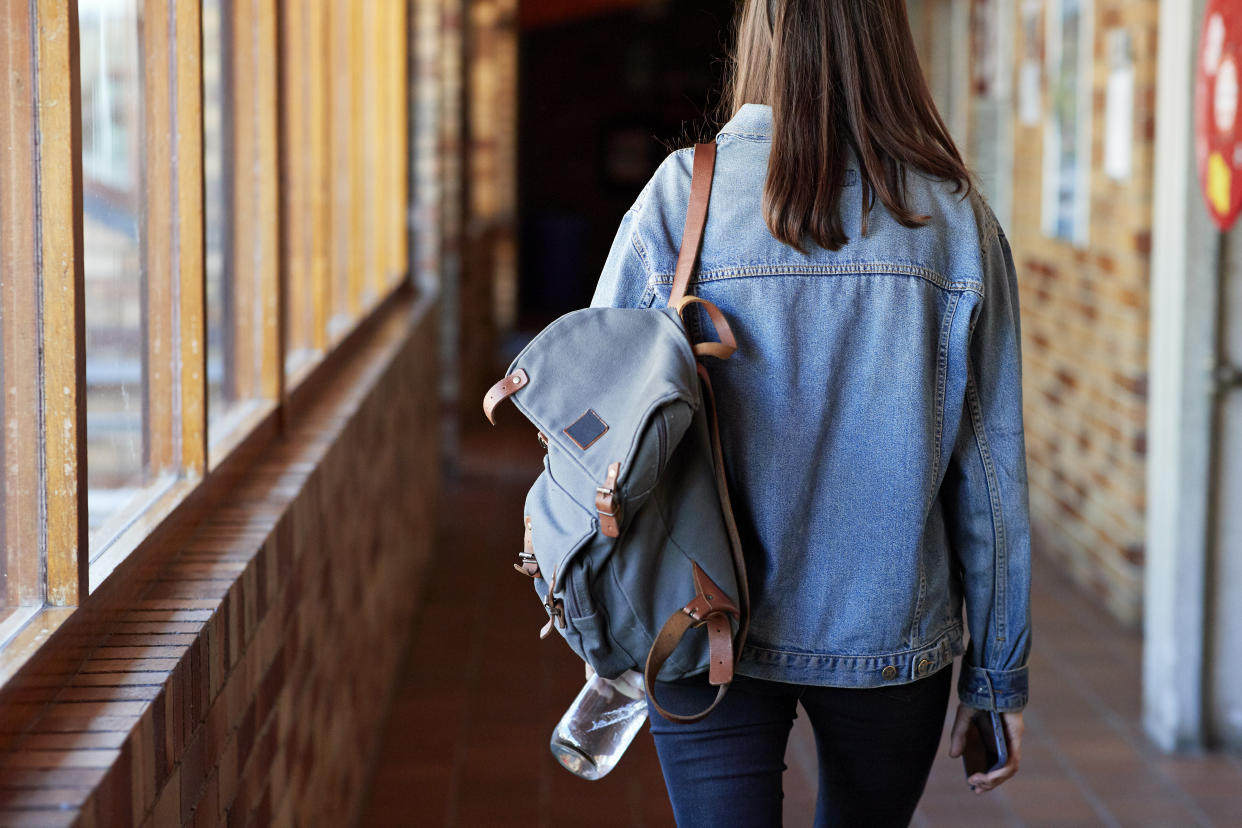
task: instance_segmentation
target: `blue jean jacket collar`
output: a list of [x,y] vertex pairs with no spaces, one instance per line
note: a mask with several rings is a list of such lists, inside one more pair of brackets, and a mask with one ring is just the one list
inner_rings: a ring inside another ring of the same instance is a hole
[[719,135],[728,134],[755,138],[770,139],[772,134],[772,110],[770,106],[762,104],[744,103],[734,115],[721,129]]

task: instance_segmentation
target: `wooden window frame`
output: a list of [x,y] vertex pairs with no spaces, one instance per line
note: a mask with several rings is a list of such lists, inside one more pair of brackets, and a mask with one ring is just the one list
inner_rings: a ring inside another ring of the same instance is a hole
[[22,560],[16,605],[0,625],[0,683],[64,620],[86,594],[88,516],[86,507],[85,362],[81,208],[82,184],[77,28],[71,5],[41,0],[35,4],[6,4],[0,41],[0,65],[9,94],[0,117],[0,131],[10,138],[0,155],[0,205],[6,225],[0,245],[0,268],[34,274],[31,279],[6,279],[0,298],[5,316],[3,367],[7,378],[17,377],[21,403],[6,421],[6,498],[5,545],[16,544],[18,553],[5,561]]
[[28,3],[6,4],[0,24],[0,77],[4,82],[0,115],[0,285],[0,316],[3,340],[0,344],[0,377],[4,390],[0,398],[0,425],[5,431],[0,443],[0,457],[4,486],[0,496],[0,540],[3,550],[4,594],[0,596],[0,630],[12,624],[24,609],[43,602],[42,543],[40,528],[40,428],[36,402],[40,399],[37,325],[23,323],[19,309],[38,307],[38,280],[14,277],[36,263],[35,205],[34,190],[37,180],[35,142],[34,56]]
[[[131,515],[127,515],[119,531],[90,552],[87,590],[94,590],[192,490],[205,471],[207,452],[206,408],[205,227],[203,168],[201,8],[197,0],[140,0],[142,19],[159,25],[143,25],[141,47],[144,53],[143,124],[145,159],[145,332],[144,451],[152,496]],[[80,110],[73,116],[80,125]]]
[[75,607],[87,593],[88,533],[85,424],[86,420],[85,327],[82,211],[81,98],[76,5],[38,0],[34,19],[38,85],[36,120],[41,151],[38,171],[41,305],[43,422],[60,426],[42,434],[44,451],[46,589],[44,600],[47,607]]
[[[411,38],[406,0],[391,0],[337,22],[345,5],[322,0],[230,0],[228,42],[234,67],[234,110],[256,115],[232,119],[232,164],[259,171],[248,188],[233,186],[232,274],[253,300],[252,374],[237,385],[256,388],[264,406],[221,441],[208,435],[202,33],[201,5],[195,0],[141,0],[145,80],[143,94],[147,217],[143,266],[149,274],[142,299],[147,306],[147,449],[152,475],[173,474],[177,479],[90,561],[87,476],[81,76],[77,4],[39,0],[5,6],[0,61],[7,86],[38,81],[21,104],[0,112],[0,137],[29,130],[41,149],[36,160],[33,141],[7,141],[0,155],[0,210],[27,233],[0,237],[0,266],[6,270],[39,260],[38,282],[5,279],[0,301],[4,313],[3,375],[25,377],[21,392],[40,401],[3,426],[20,455],[13,466],[21,494],[9,496],[4,538],[37,546],[46,556],[45,573],[26,600],[35,619],[6,641],[0,627],[0,684],[107,578],[169,542],[166,529],[212,500],[211,489],[228,484],[216,467],[229,458],[260,450],[280,436],[284,408],[314,392],[316,377],[338,347],[375,317],[409,279],[407,226],[409,131],[406,61]],[[292,294],[310,306],[308,336],[317,358],[291,378],[286,369],[284,327]],[[306,139],[288,159],[280,159],[290,115],[309,125]],[[282,78],[294,61],[308,70],[306,96],[295,102]],[[366,175],[376,175],[370,225],[364,226],[359,207]],[[40,324],[24,331],[13,322],[27,306],[38,311]],[[343,253],[345,294],[335,297],[334,253]],[[360,116],[340,130],[333,122],[341,107]],[[288,26],[304,26],[305,41],[293,45]],[[331,323],[338,298],[346,317]],[[368,51],[368,32],[383,44]],[[59,424],[38,435],[39,422]],[[308,60],[330,51],[334,60]],[[42,473],[32,490],[29,474]]]
[[286,305],[280,274],[287,254],[281,232],[286,199],[279,190],[286,173],[277,168],[281,138],[276,107],[281,98],[278,75],[280,38],[277,0],[222,0],[224,49],[221,60],[229,65],[226,76],[235,80],[224,89],[232,115],[223,126],[229,134],[229,157],[224,160],[230,198],[224,206],[231,231],[226,257],[225,274],[233,300],[230,314],[226,314],[224,335],[233,351],[232,380],[237,397],[230,405],[228,416],[214,419],[208,442],[208,468],[214,468],[278,407],[284,394]]

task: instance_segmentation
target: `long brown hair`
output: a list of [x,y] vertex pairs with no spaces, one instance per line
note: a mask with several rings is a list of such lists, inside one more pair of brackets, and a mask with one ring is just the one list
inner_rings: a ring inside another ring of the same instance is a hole
[[970,193],[971,177],[934,103],[917,60],[904,0],[744,0],[737,21],[736,43],[722,103],[732,116],[744,103],[769,104],[773,111],[772,145],[763,201],[764,220],[777,240],[803,251],[806,240],[835,251],[848,242],[838,208],[847,170],[847,147],[857,156],[862,189],[862,233],[866,233],[867,217],[877,197],[900,224],[909,227],[923,226],[929,217],[914,213],[907,205],[906,172],[911,169],[955,183],[955,192]]

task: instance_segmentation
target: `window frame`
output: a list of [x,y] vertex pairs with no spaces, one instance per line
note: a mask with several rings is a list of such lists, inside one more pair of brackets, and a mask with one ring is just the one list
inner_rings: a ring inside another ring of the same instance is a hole
[[1060,147],[1065,140],[1057,114],[1055,98],[1058,84],[1063,83],[1064,31],[1063,7],[1068,0],[1049,0],[1044,9],[1045,72],[1047,79],[1047,117],[1043,132],[1041,230],[1050,239],[1082,248],[1089,244],[1093,158],[1093,111],[1095,88],[1094,20],[1096,9],[1095,0],[1071,0],[1079,5],[1076,38],[1077,53],[1073,58],[1076,76],[1074,133],[1068,140],[1073,143],[1077,164],[1072,176],[1074,200],[1070,207],[1069,235],[1062,234],[1059,228],[1061,214],[1059,193],[1067,180],[1060,166]]
[[117,517],[116,529],[88,551],[88,591],[97,588],[192,490],[205,471],[206,441],[205,222],[203,171],[201,9],[195,0],[139,0],[142,19],[162,24],[141,26],[144,73],[143,103],[145,230],[145,332],[144,435],[148,480],[139,506]]
[[43,433],[46,584],[44,606],[75,607],[87,593],[88,539],[86,444],[85,309],[82,213],[81,96],[77,21],[69,4],[39,3],[35,8],[37,99],[36,122],[41,150],[38,169],[41,305],[43,422],[61,424],[53,440],[48,432]]
[[[313,378],[338,348],[371,320],[409,280],[406,173],[413,144],[408,118],[409,78],[405,63],[412,35],[406,0],[388,0],[365,14],[352,9],[343,28],[333,26],[345,5],[322,0],[228,0],[228,56],[235,63],[234,110],[255,112],[257,118],[231,118],[233,147],[226,167],[267,170],[249,188],[229,187],[236,236],[229,252],[233,273],[254,296],[257,325],[247,346],[256,357],[254,381],[260,402],[220,434],[208,432],[207,324],[202,15],[198,0],[140,0],[144,56],[144,194],[148,200],[144,268],[168,278],[147,280],[148,429],[152,473],[176,476],[91,560],[87,498],[86,381],[80,47],[76,4],[22,3],[6,6],[6,29],[0,36],[0,69],[24,61],[29,73],[6,73],[9,82],[38,80],[27,105],[0,112],[0,130],[18,130],[23,119],[41,147],[37,162],[26,142],[0,156],[0,207],[10,192],[38,190],[21,219],[29,232],[25,249],[0,247],[0,268],[40,260],[39,285],[4,281],[0,310],[5,313],[0,371],[20,370],[38,360],[30,383],[39,400],[17,427],[23,435],[40,422],[61,424],[52,439],[21,440],[40,476],[33,498],[40,520],[27,519],[33,508],[22,501],[20,529],[0,524],[47,554],[38,590],[23,613],[23,628],[7,632],[0,616],[0,684],[8,679],[61,622],[112,577],[125,578],[126,563],[167,542],[166,531],[209,501],[233,461],[279,440],[293,391],[301,398],[314,392]],[[309,301],[313,357],[291,371],[285,360],[285,327],[293,293]],[[341,217],[331,199],[342,188],[354,207],[366,189],[359,177],[376,172],[387,156],[396,156],[401,173],[375,183],[374,226],[362,238],[360,210]],[[29,348],[8,347],[16,307],[38,313],[38,340],[27,334]],[[283,156],[291,110],[303,112],[313,127],[292,160]],[[333,252],[348,254],[344,314],[333,314]],[[306,95],[298,102],[288,92],[289,71],[309,67]],[[336,132],[332,116],[341,109],[373,117]],[[303,247],[295,268],[287,229],[295,216]],[[368,52],[364,34],[390,27],[382,47]],[[305,24],[308,36],[300,45],[291,42],[288,25]],[[329,46],[338,60],[306,60]],[[376,128],[364,147],[363,128]],[[345,85],[334,83],[344,67]],[[291,291],[285,276],[299,279]],[[344,180],[337,159],[347,162]]]
[[[14,430],[5,422],[6,433],[19,439],[20,460],[15,473],[6,462],[6,490],[11,483],[22,492],[18,514],[39,516],[34,523],[15,524],[6,502],[5,543],[13,536],[21,545],[19,553],[36,559],[24,577],[22,601],[0,621],[0,683],[6,681],[87,594],[87,544],[85,408],[85,359],[82,248],[81,91],[79,86],[77,28],[67,4],[19,4],[6,5],[3,70],[9,83],[19,83],[26,94],[12,96],[3,118],[10,131],[29,131],[29,146],[11,146],[0,158],[0,200],[12,208],[18,201],[7,196],[24,191],[30,196],[21,210],[6,213],[4,220],[21,219],[21,242],[3,245],[1,266],[30,271],[33,279],[5,281],[14,290],[0,294],[5,319],[5,370],[21,370],[24,391],[33,398],[22,402]],[[16,328],[24,304],[31,324]]]
[[0,541],[3,554],[5,593],[0,598],[0,638],[32,605],[42,602],[44,587],[40,573],[42,558],[38,516],[40,507],[39,486],[29,484],[40,479],[40,426],[35,404],[40,399],[37,327],[21,324],[18,309],[38,305],[37,280],[12,277],[37,259],[35,225],[35,99],[30,88],[34,72],[28,5],[18,4],[5,7],[6,17],[0,37],[0,77],[6,80],[4,105],[0,105],[0,338],[0,380],[5,390],[0,396],[0,425],[5,430],[0,442],[4,487],[0,494]]

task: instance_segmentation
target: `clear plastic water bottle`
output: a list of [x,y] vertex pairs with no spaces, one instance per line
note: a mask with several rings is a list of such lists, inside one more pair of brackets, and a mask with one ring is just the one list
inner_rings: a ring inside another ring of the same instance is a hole
[[613,769],[647,718],[647,706],[642,673],[629,671],[618,678],[610,680],[595,674],[587,681],[554,730],[551,740],[551,751],[563,767],[580,777],[589,780],[600,779]]

